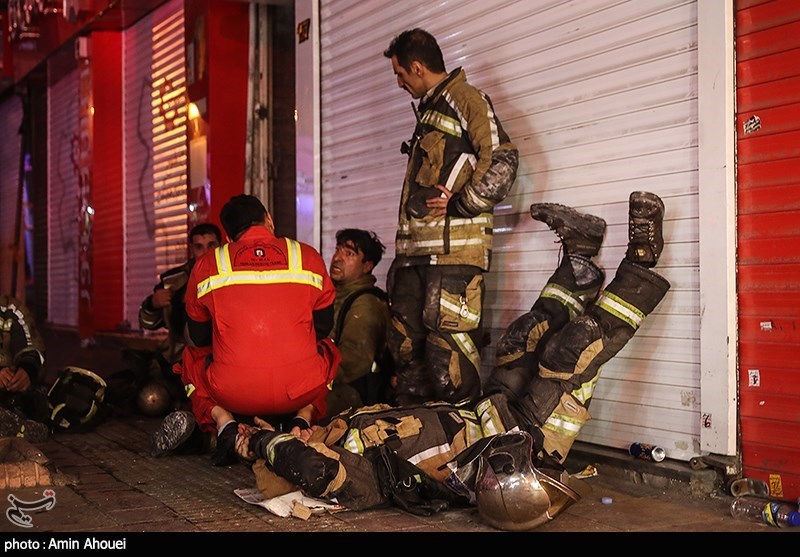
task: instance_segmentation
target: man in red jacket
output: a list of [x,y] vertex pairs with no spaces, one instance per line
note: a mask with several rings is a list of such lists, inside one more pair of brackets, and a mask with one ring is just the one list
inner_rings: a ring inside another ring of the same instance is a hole
[[249,416],[273,417],[297,414],[286,428],[298,435],[326,412],[325,397],[341,358],[337,348],[327,337],[333,325],[335,290],[320,254],[307,244],[275,236],[272,218],[258,198],[248,195],[236,195],[224,206],[220,215],[221,223],[231,241],[198,259],[191,273],[186,294],[187,346],[179,369],[192,405],[192,414],[175,412],[167,416],[152,440],[156,452],[167,453],[190,437],[196,423],[201,431],[217,431],[217,448],[211,461],[215,465],[226,465],[235,460],[234,444],[238,425],[236,417]]

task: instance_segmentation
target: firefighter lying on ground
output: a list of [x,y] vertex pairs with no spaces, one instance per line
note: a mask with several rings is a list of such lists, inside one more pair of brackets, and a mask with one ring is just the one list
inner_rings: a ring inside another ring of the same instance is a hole
[[481,517],[494,528],[525,531],[551,519],[580,496],[566,484],[563,463],[583,425],[590,417],[588,409],[601,366],[623,348],[669,290],[669,282],[651,270],[661,254],[664,205],[659,197],[649,192],[632,192],[629,201],[629,245],[613,280],[601,291],[605,275],[590,259],[598,253],[605,230],[605,221],[558,204],[533,204],[530,216],[547,224],[560,238],[565,255],[529,312],[512,322],[499,342],[495,367],[474,410],[442,402],[394,408],[384,406],[368,407],[334,417],[326,427],[316,427],[308,440],[272,431],[263,420],[256,423],[261,429],[241,424],[236,442],[238,456],[254,463],[258,484],[266,494],[282,481],[300,488],[310,496],[335,500],[354,511],[392,504],[419,514],[429,514],[457,504],[476,504]]

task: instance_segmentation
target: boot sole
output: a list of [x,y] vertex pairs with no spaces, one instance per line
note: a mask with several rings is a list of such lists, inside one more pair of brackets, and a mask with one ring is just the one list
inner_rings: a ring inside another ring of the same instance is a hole
[[175,450],[177,448],[189,438],[195,426],[195,420],[191,413],[183,411],[177,411],[166,416],[158,430],[153,434],[152,443],[152,456],[161,456]]
[[[556,219],[560,219],[565,225],[577,230],[585,226],[585,232],[587,236],[592,237],[602,238],[605,232],[607,222],[603,219],[594,215],[579,212],[571,207],[562,204],[552,203],[539,203],[537,204],[532,204],[530,208],[531,217],[535,220],[543,222],[552,228],[556,228],[551,223]],[[550,222],[545,218],[541,218],[536,215],[537,211],[539,214],[546,213],[550,218]]]

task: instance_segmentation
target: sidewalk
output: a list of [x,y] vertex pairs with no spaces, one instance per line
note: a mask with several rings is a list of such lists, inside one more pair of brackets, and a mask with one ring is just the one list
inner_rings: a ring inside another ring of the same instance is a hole
[[[55,492],[55,502],[49,508],[30,512],[30,528],[19,527],[7,515],[0,518],[0,532],[13,534],[4,538],[16,541],[46,533],[161,533],[168,532],[331,533],[389,532],[402,533],[493,533],[498,531],[482,523],[475,508],[449,510],[429,517],[414,516],[394,508],[357,512],[347,511],[314,515],[306,520],[294,517],[280,518],[261,507],[247,503],[234,494],[235,489],[256,487],[252,471],[244,463],[215,469],[204,455],[156,457],[149,456],[149,436],[161,420],[134,415],[109,419],[88,433],[59,433],[37,446],[51,462],[51,486],[11,484],[0,492],[4,505],[12,495],[17,501],[31,502],[43,499],[48,488]],[[597,476],[582,480],[591,492],[552,521],[534,530],[542,533],[587,532],[596,533],[675,532],[781,532],[785,530],[730,517],[731,496],[723,493],[693,494],[689,486],[668,482],[661,487],[633,482],[614,465],[596,461]],[[69,333],[47,332],[49,374],[67,364],[82,366],[104,375],[122,368],[112,342],[83,349]],[[583,451],[580,457],[566,462],[571,473],[579,471],[590,457]]]

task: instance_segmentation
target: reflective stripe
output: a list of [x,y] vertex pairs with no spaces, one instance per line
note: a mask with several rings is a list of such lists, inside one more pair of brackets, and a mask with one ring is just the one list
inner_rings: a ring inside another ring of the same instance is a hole
[[302,269],[302,256],[300,243],[286,237],[288,269],[256,271],[232,271],[228,248],[228,243],[215,250],[215,256],[219,273],[200,282],[197,286],[197,295],[198,299],[212,291],[221,288],[234,285],[255,284],[305,284],[323,290],[323,280],[321,275]]
[[597,301],[596,305],[629,324],[633,328],[637,330],[645,316],[643,312],[614,294],[609,292],[604,292]]
[[[443,227],[445,223],[445,219],[439,219],[432,221],[413,220],[401,223],[399,227],[401,232],[405,232],[410,233],[411,228],[428,228]],[[473,225],[492,225],[492,220],[491,216],[477,216],[472,218],[454,218],[450,219],[450,228]]]
[[460,123],[462,129],[468,129],[468,123],[461,112],[458,108],[451,95],[449,90],[445,90],[442,94],[442,98],[447,102],[451,109],[455,112]]
[[452,191],[455,181],[466,163],[469,162],[473,169],[475,168],[477,160],[475,156],[469,153],[462,153],[459,157],[450,174],[445,185],[448,190]]
[[[44,365],[45,358],[43,354],[38,350],[31,346],[32,340],[30,329],[21,310],[13,303],[6,306],[0,307],[0,311],[11,311],[17,318],[17,320],[22,328],[26,339],[26,343],[30,349],[36,352],[39,357],[40,365]],[[6,333],[10,331],[13,325],[13,319],[11,317],[3,323],[3,329]]]
[[421,116],[421,122],[430,125],[439,130],[450,135],[461,138],[462,134],[462,129],[458,121],[440,112],[432,110],[428,110]]
[[225,244],[215,249],[215,258],[217,266],[218,273],[222,274],[226,274],[231,272],[231,267],[229,255],[229,244]]
[[275,451],[278,444],[296,439],[298,438],[288,433],[277,435],[268,442],[266,450],[266,457],[270,464],[274,464],[275,458]]
[[548,417],[543,427],[562,434],[567,437],[576,437],[579,433],[583,425],[583,421],[578,421],[570,417],[554,413],[549,417]]
[[481,95],[486,104],[487,110],[487,117],[489,121],[491,136],[493,150],[499,148],[500,142],[495,115],[492,109],[492,106],[485,94],[481,92]]
[[481,403],[475,408],[480,418],[482,433],[483,431],[484,436],[489,436],[505,432],[501,419],[491,403],[488,399]]
[[451,335],[462,352],[478,371],[480,372],[480,354],[472,340],[466,333],[456,333]]
[[[412,244],[418,247],[424,247],[443,246],[444,244],[443,238],[438,240],[418,241],[411,241],[411,240],[399,242],[400,245]],[[479,238],[477,239],[471,239],[455,240],[451,239],[449,243],[452,246],[477,245],[483,244],[485,240]]]
[[584,305],[581,299],[577,297],[569,290],[555,283],[548,283],[544,288],[540,296],[542,297],[554,299],[562,303],[568,310],[571,318],[582,314],[584,310]]
[[479,419],[474,411],[462,409],[458,409],[458,414],[464,419],[466,440],[466,445],[470,446],[475,442],[482,438],[483,434]]
[[594,377],[589,381],[583,384],[578,388],[572,391],[572,396],[582,404],[586,406],[587,401],[592,398],[600,373],[601,369],[598,370]]
[[466,445],[469,447],[484,436],[483,431],[481,425],[472,421],[465,422],[466,426]]
[[452,302],[444,298],[440,298],[440,307],[443,307],[460,316],[463,320],[468,322],[477,324],[480,318],[480,314],[468,310],[467,308],[466,316],[461,315],[462,307],[468,307],[466,306],[459,306]]
[[189,383],[184,386],[186,397],[188,398],[195,392],[196,388],[193,384]]
[[442,454],[448,454],[451,450],[451,446],[447,443],[427,449],[417,454],[411,456],[407,458],[408,461],[415,465],[432,457]]
[[302,254],[300,244],[297,242],[288,238],[285,238],[288,250],[289,269],[294,270],[302,270]]
[[343,445],[344,448],[350,452],[356,454],[363,454],[365,450],[365,446],[363,441],[361,438],[361,434],[360,430],[354,428],[349,430],[346,440]]

